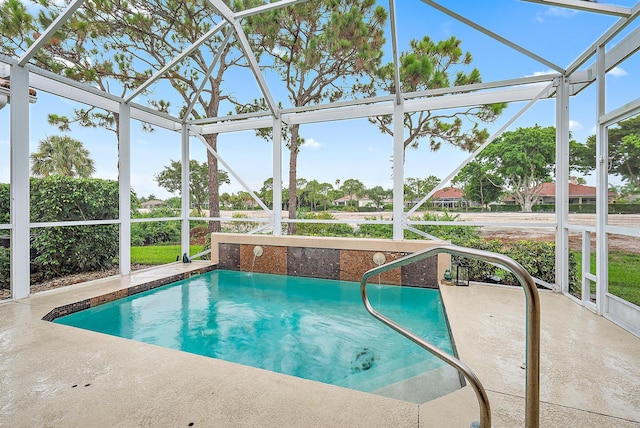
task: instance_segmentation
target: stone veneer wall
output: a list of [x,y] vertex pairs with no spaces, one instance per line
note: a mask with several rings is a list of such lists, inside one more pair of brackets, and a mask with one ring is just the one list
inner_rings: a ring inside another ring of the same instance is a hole
[[[364,272],[377,266],[373,260],[373,255],[379,252],[383,254],[387,262],[438,244],[431,241],[403,241],[310,237],[279,237],[259,235],[212,234],[212,262],[217,263],[219,268],[224,269],[309,277],[359,282]],[[383,273],[380,279],[381,283],[436,288],[445,270],[449,265],[450,257],[444,253],[424,260]],[[254,256],[253,250],[256,245],[262,246],[263,254],[259,257]]]

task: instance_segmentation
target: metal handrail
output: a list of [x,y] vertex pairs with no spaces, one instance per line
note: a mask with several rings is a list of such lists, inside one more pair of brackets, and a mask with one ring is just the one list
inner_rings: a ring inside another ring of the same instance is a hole
[[526,428],[539,428],[539,403],[540,341],[540,307],[538,291],[534,281],[527,271],[518,263],[507,256],[482,250],[473,249],[451,245],[439,245],[409,255],[369,270],[363,274],[361,281],[361,294],[365,308],[374,317],[420,346],[459,371],[470,383],[474,390],[480,406],[480,423],[482,428],[491,427],[491,415],[488,397],[481,383],[473,371],[461,361],[445,352],[376,311],[369,302],[366,290],[367,280],[371,277],[393,269],[443,253],[499,264],[512,272],[518,279],[524,290],[526,299],[526,367],[525,424]]

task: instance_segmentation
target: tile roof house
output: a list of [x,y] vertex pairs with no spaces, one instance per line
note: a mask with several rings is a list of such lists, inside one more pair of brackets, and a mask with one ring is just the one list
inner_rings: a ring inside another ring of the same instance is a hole
[[159,207],[167,205],[166,204],[163,200],[152,199],[141,203],[141,208],[144,209],[149,209]]
[[434,193],[431,198],[431,202],[432,206],[436,207],[445,208],[455,208],[460,207],[467,204],[467,202],[464,198],[465,195],[463,190],[453,187],[449,187],[438,190]]
[[[571,177],[569,185],[569,204],[596,204],[596,187],[577,184],[574,177]],[[540,192],[536,204],[555,204],[556,198],[556,182],[548,182],[546,183],[542,183],[539,187]],[[503,202],[509,204],[515,204],[515,198],[512,196],[508,196],[504,198]],[[611,202],[615,196],[615,192],[609,191],[609,202]]]

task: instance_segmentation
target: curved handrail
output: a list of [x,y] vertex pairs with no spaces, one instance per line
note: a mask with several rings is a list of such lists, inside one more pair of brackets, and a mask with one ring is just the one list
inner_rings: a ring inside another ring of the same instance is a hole
[[365,308],[374,317],[455,368],[467,378],[474,390],[480,406],[480,423],[482,428],[491,427],[491,415],[488,397],[481,383],[473,371],[461,361],[445,352],[376,311],[369,302],[366,290],[367,280],[372,276],[442,253],[481,260],[486,262],[497,263],[511,271],[518,279],[524,290],[526,299],[526,368],[525,424],[526,428],[539,428],[539,382],[540,360],[540,308],[538,291],[534,281],[527,271],[518,263],[507,256],[482,250],[473,249],[451,245],[439,245],[409,255],[369,270],[363,274],[361,281],[361,294]]

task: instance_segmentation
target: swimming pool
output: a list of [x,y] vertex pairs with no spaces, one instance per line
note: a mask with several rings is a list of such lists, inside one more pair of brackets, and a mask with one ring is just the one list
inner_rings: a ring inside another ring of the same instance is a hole
[[[273,371],[312,380],[368,392],[377,393],[435,370],[443,370],[443,363],[421,348],[372,318],[365,310],[360,297],[358,283],[342,281],[220,270],[210,272],[58,318],[54,322]],[[451,354],[453,349],[439,290],[370,284],[368,289],[371,302],[383,313]]]

